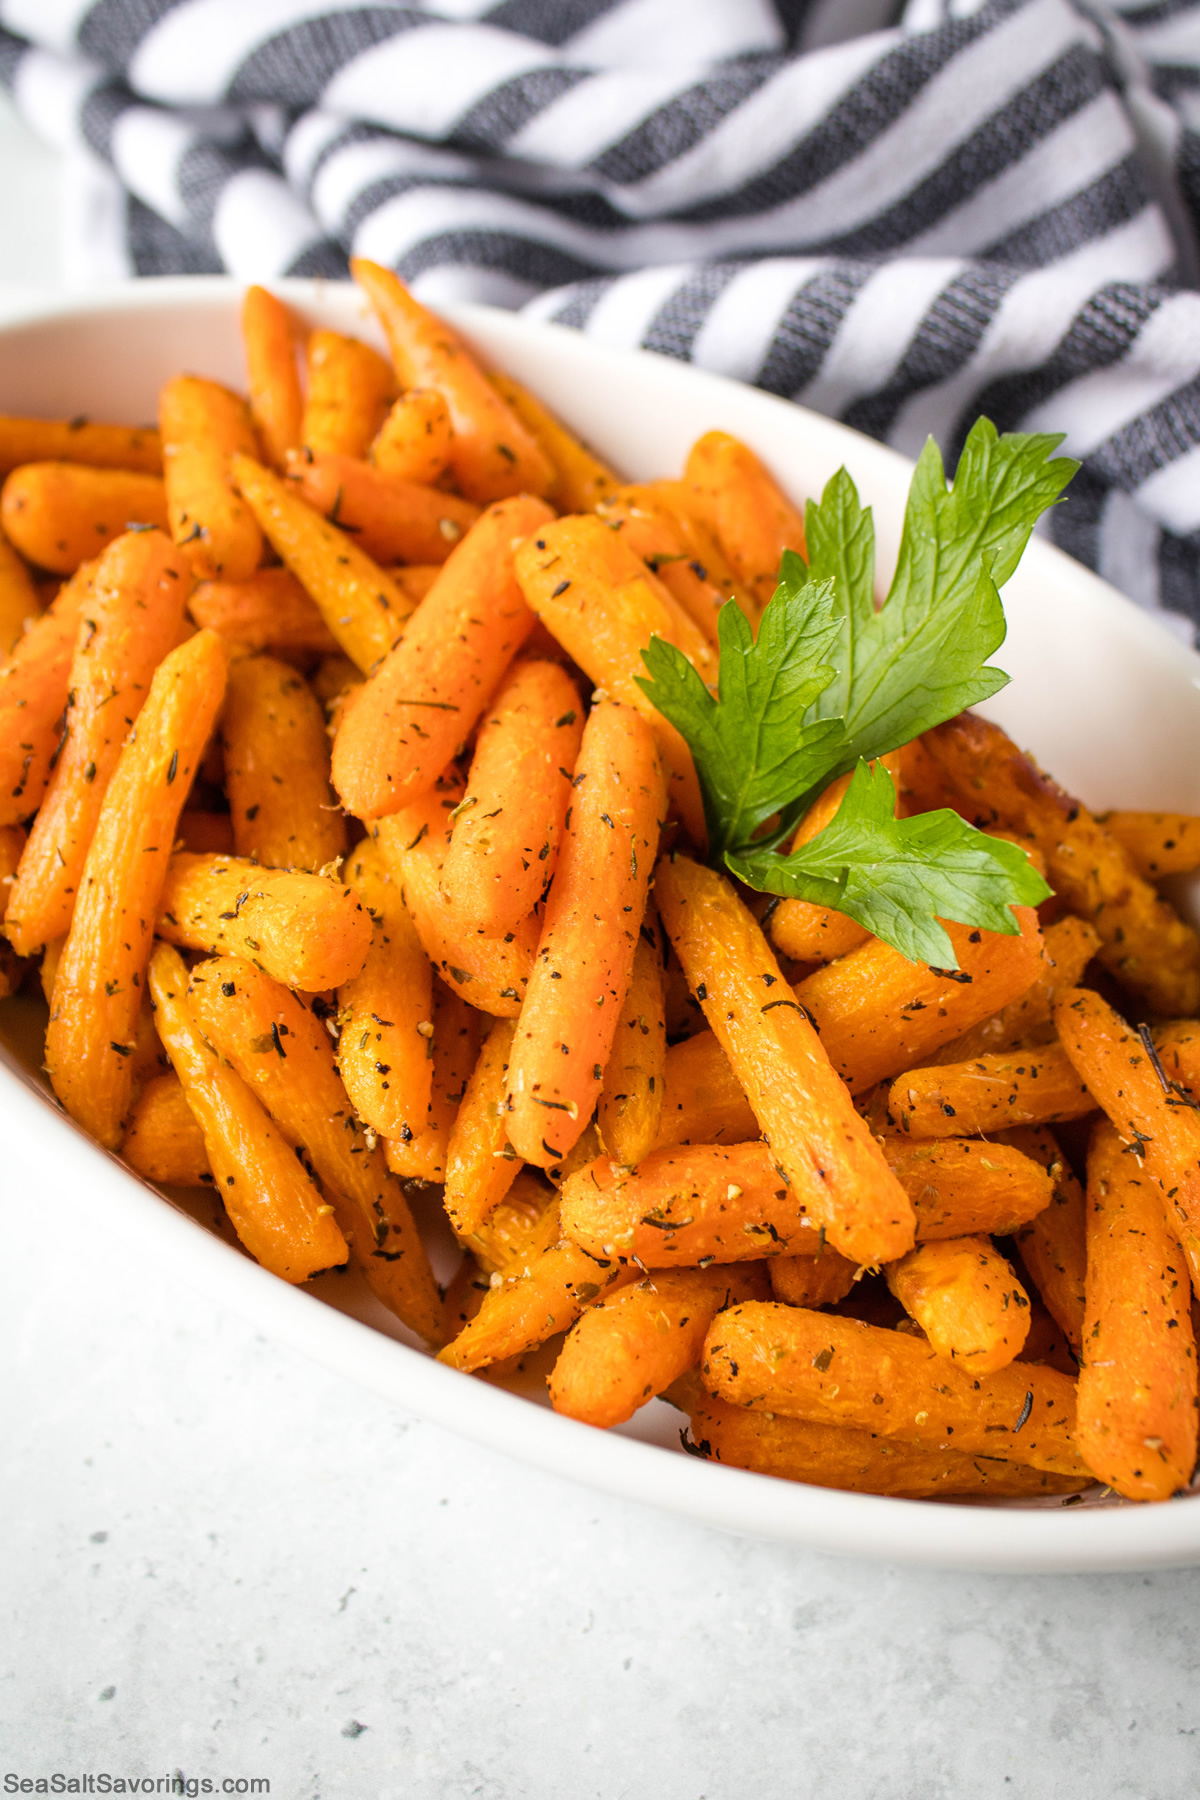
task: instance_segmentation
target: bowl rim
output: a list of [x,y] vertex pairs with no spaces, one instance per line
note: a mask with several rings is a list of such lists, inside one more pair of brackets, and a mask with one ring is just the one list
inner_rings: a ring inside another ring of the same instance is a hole
[[[73,1198],[86,1189],[106,1208],[106,1223],[215,1303],[233,1308],[290,1346],[436,1425],[547,1472],[736,1534],[771,1539],[821,1551],[920,1566],[993,1572],[1067,1573],[1185,1566],[1200,1561],[1200,1505],[1029,1508],[901,1499],[816,1487],[726,1466],[581,1424],[486,1382],[470,1380],[430,1356],[276,1278],[208,1230],[85,1135],[1,1045],[0,1116],[9,1115],[8,1143],[29,1183]],[[857,465],[908,473],[913,463],[902,454],[791,402],[658,354],[603,345],[565,327],[528,320],[488,305],[439,307],[470,336],[472,326],[522,342],[547,341],[564,354],[627,370],[631,359],[656,365],[658,381],[712,384],[714,394],[734,390],[808,420],[837,449],[852,445]],[[248,284],[226,275],[148,278],[91,294],[29,294],[0,321],[0,341],[31,327],[177,308],[201,300],[236,305]],[[1044,539],[1034,538],[1028,556],[1054,559],[1056,579],[1084,584],[1089,603],[1120,614],[1156,659],[1190,660],[1193,685],[1200,689],[1200,655],[1175,640],[1154,619]],[[287,277],[269,285],[297,306],[319,306],[323,295],[351,284]],[[24,1129],[29,1096],[36,1100],[38,1129]]]

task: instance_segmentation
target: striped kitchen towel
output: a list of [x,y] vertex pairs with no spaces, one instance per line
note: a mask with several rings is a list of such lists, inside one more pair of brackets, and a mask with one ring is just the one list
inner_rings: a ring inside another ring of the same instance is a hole
[[0,0],[0,74],[26,119],[88,171],[72,216],[86,275],[222,270],[257,280],[291,272],[343,276],[351,250],[395,266],[428,302],[481,299],[568,324],[613,344],[646,346],[788,395],[913,453],[931,431],[952,458],[977,412],[1008,428],[1061,430],[1085,466],[1050,525],[1059,542],[1191,638],[1200,606],[1200,0],[807,0],[125,0]]

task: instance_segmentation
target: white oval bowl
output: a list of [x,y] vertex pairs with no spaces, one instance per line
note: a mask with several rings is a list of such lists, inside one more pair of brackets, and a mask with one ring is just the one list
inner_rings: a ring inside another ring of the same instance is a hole
[[[1200,1562],[1200,1496],[1160,1506],[987,1506],[908,1501],[818,1489],[715,1465],[678,1452],[679,1413],[656,1401],[623,1430],[605,1433],[558,1416],[532,1398],[447,1369],[421,1351],[353,1278],[325,1277],[307,1292],[269,1276],[222,1236],[211,1222],[211,1203],[161,1195],[84,1137],[51,1102],[36,1071],[40,1059],[20,1007],[0,1009],[0,1137],[24,1179],[4,1184],[11,1198],[89,1192],[106,1223],[221,1304],[235,1308],[268,1333],[427,1419],[548,1471],[730,1531],[899,1563],[1005,1571],[1119,1570]],[[1069,788],[1094,807],[1152,807],[1200,812],[1200,658],[1096,577],[1039,539],[1004,593],[1010,633],[999,660],[1014,680],[986,709]],[[695,437],[715,427],[731,431],[756,448],[795,500],[813,492],[844,462],[874,510],[882,569],[893,563],[912,464],[881,445],[780,399],[658,356],[613,350],[569,331],[482,307],[462,307],[451,314],[471,341],[530,386],[631,480],[675,474]],[[238,285],[223,277],[143,281],[87,302],[55,302],[0,330],[0,409],[6,412],[151,421],[161,381],[182,369],[243,385]],[[293,281],[278,290],[310,322],[382,341],[365,304],[350,286]]]

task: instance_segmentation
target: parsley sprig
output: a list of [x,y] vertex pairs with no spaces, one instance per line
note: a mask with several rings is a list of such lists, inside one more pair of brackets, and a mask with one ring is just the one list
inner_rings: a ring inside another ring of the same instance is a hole
[[[1005,639],[1005,618],[998,590],[1014,571],[1038,517],[1057,500],[1079,465],[1053,454],[1062,437],[1045,434],[998,435],[990,421],[979,419],[967,440],[951,487],[934,441],[926,443],[911,483],[896,571],[883,606],[874,607],[874,523],[842,468],[806,510],[807,559],[785,551],[779,585],[756,634],[735,602],[725,605],[719,619],[720,666],[716,696],[677,648],[656,637],[642,655],[650,676],[639,685],[690,745],[703,797],[711,858],[760,891],[806,899],[844,912],[912,959],[956,967],[952,945],[938,918],[1008,933],[1019,930],[1011,907],[1039,902],[1051,891],[1018,847],[979,832],[948,810],[896,821],[892,778],[872,761],[998,691],[1010,678],[987,661]],[[786,855],[776,851],[823,788],[849,770],[854,774],[834,820],[808,843]]]

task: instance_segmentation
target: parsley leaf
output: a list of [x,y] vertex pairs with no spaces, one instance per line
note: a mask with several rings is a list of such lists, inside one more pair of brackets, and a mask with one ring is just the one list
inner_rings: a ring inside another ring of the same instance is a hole
[[678,648],[655,636],[642,655],[651,679],[637,682],[656,707],[684,736],[692,752],[703,797],[711,858],[718,862],[726,850],[748,844],[763,823],[823,781],[839,754],[843,728],[839,718],[807,718],[814,703],[836,674],[829,656],[840,634],[831,581],[811,581],[800,557],[785,551],[779,588],[763,615],[757,640],[740,608],[731,603],[722,608],[718,623],[720,656],[717,698]]
[[938,918],[1012,935],[1020,929],[1010,908],[1017,904],[1036,905],[1052,892],[1018,845],[986,836],[948,809],[899,820],[894,817],[895,789],[884,765],[859,762],[836,815],[826,828],[786,857],[754,849],[725,858],[732,872],[757,890],[803,899],[843,912],[910,959],[948,968],[957,967],[954,949]]
[[895,576],[883,607],[876,613],[872,594],[873,524],[844,469],[832,478],[820,502],[806,508],[810,580],[833,579],[843,633],[836,655],[839,679],[825,690],[816,710],[845,719],[845,739],[835,775],[882,754],[997,692],[1009,678],[986,663],[1004,639],[1006,626],[998,589],[1014,571],[1036,521],[1058,498],[1079,465],[1067,458],[1050,458],[1062,435],[997,433],[991,421],[980,418],[968,436],[950,490],[937,444],[928,439],[911,482]]

